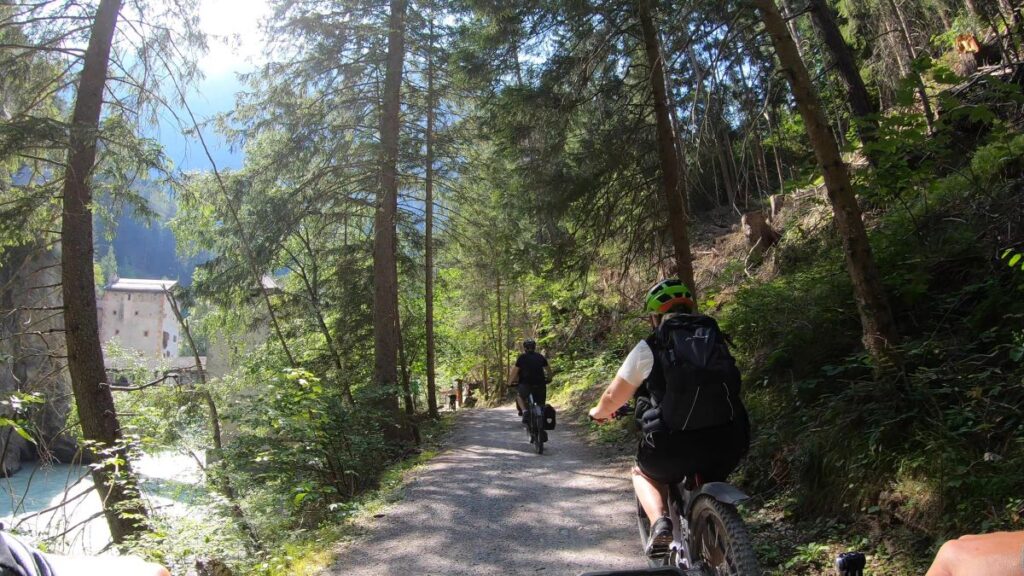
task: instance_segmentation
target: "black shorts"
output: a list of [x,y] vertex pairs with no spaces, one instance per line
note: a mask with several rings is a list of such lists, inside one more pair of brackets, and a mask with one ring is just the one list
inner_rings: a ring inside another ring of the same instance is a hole
[[724,426],[691,431],[658,432],[651,435],[649,441],[641,438],[637,451],[637,465],[644,474],[657,482],[669,484],[682,482],[685,477],[700,474],[704,482],[724,481],[736,467],[749,448],[749,423],[745,412],[733,422]]
[[519,383],[517,386],[517,390],[519,397],[523,399],[524,405],[528,402],[528,396],[532,394],[535,404],[542,406],[546,403],[546,384],[529,384]]

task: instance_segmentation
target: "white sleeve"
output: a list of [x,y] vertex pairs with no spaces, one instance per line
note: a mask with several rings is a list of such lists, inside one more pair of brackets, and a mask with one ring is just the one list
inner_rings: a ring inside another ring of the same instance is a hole
[[645,341],[641,340],[630,352],[617,372],[617,376],[625,380],[635,387],[639,387],[650,374],[653,368],[654,358],[653,353]]

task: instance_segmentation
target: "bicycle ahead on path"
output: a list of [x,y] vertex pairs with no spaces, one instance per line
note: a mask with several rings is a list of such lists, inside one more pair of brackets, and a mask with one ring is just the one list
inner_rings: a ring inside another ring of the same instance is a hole
[[[536,403],[531,392],[527,397],[527,404],[523,419],[530,438],[530,443],[535,446],[536,452],[543,455],[543,445],[547,440],[545,411],[543,406]],[[510,388],[516,388],[516,384],[511,384]]]
[[530,437],[530,441],[535,447],[537,454],[543,454],[543,447],[544,443],[547,439],[547,434],[545,428],[545,422],[544,407],[535,403],[533,395],[529,393],[527,404],[527,411],[526,426]]

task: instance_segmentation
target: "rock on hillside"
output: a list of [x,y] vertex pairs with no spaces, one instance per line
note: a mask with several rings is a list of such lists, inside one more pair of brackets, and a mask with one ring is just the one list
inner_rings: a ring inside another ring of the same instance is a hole
[[[59,256],[52,250],[36,246],[25,246],[7,250],[0,261],[0,399],[7,402],[0,404],[0,417],[28,419],[26,427],[39,441],[37,445],[28,442],[8,427],[0,430],[0,473],[11,474],[20,469],[22,460],[51,459],[67,462],[72,460],[77,450],[76,441],[64,434],[66,420],[70,411],[71,393],[70,384],[62,358],[64,354],[63,319],[60,310],[61,304]],[[7,400],[17,391],[39,395],[45,402],[31,406],[19,406],[17,402]]]

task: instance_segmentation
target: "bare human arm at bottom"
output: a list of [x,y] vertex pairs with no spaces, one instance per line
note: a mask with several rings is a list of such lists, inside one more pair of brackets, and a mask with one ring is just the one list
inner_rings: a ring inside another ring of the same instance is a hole
[[157,564],[145,561],[137,557],[78,557],[51,555],[47,553],[46,558],[57,576],[84,574],[94,574],[106,576],[171,576],[167,569]]
[[615,411],[629,400],[633,395],[639,386],[632,384],[620,376],[616,376],[599,399],[598,404],[589,411],[590,417],[598,421],[605,421],[610,419]]
[[1016,532],[999,532],[981,535],[965,535],[958,539],[946,542],[940,549],[926,576],[970,576],[983,574],[987,576],[1024,576],[1024,531]]

